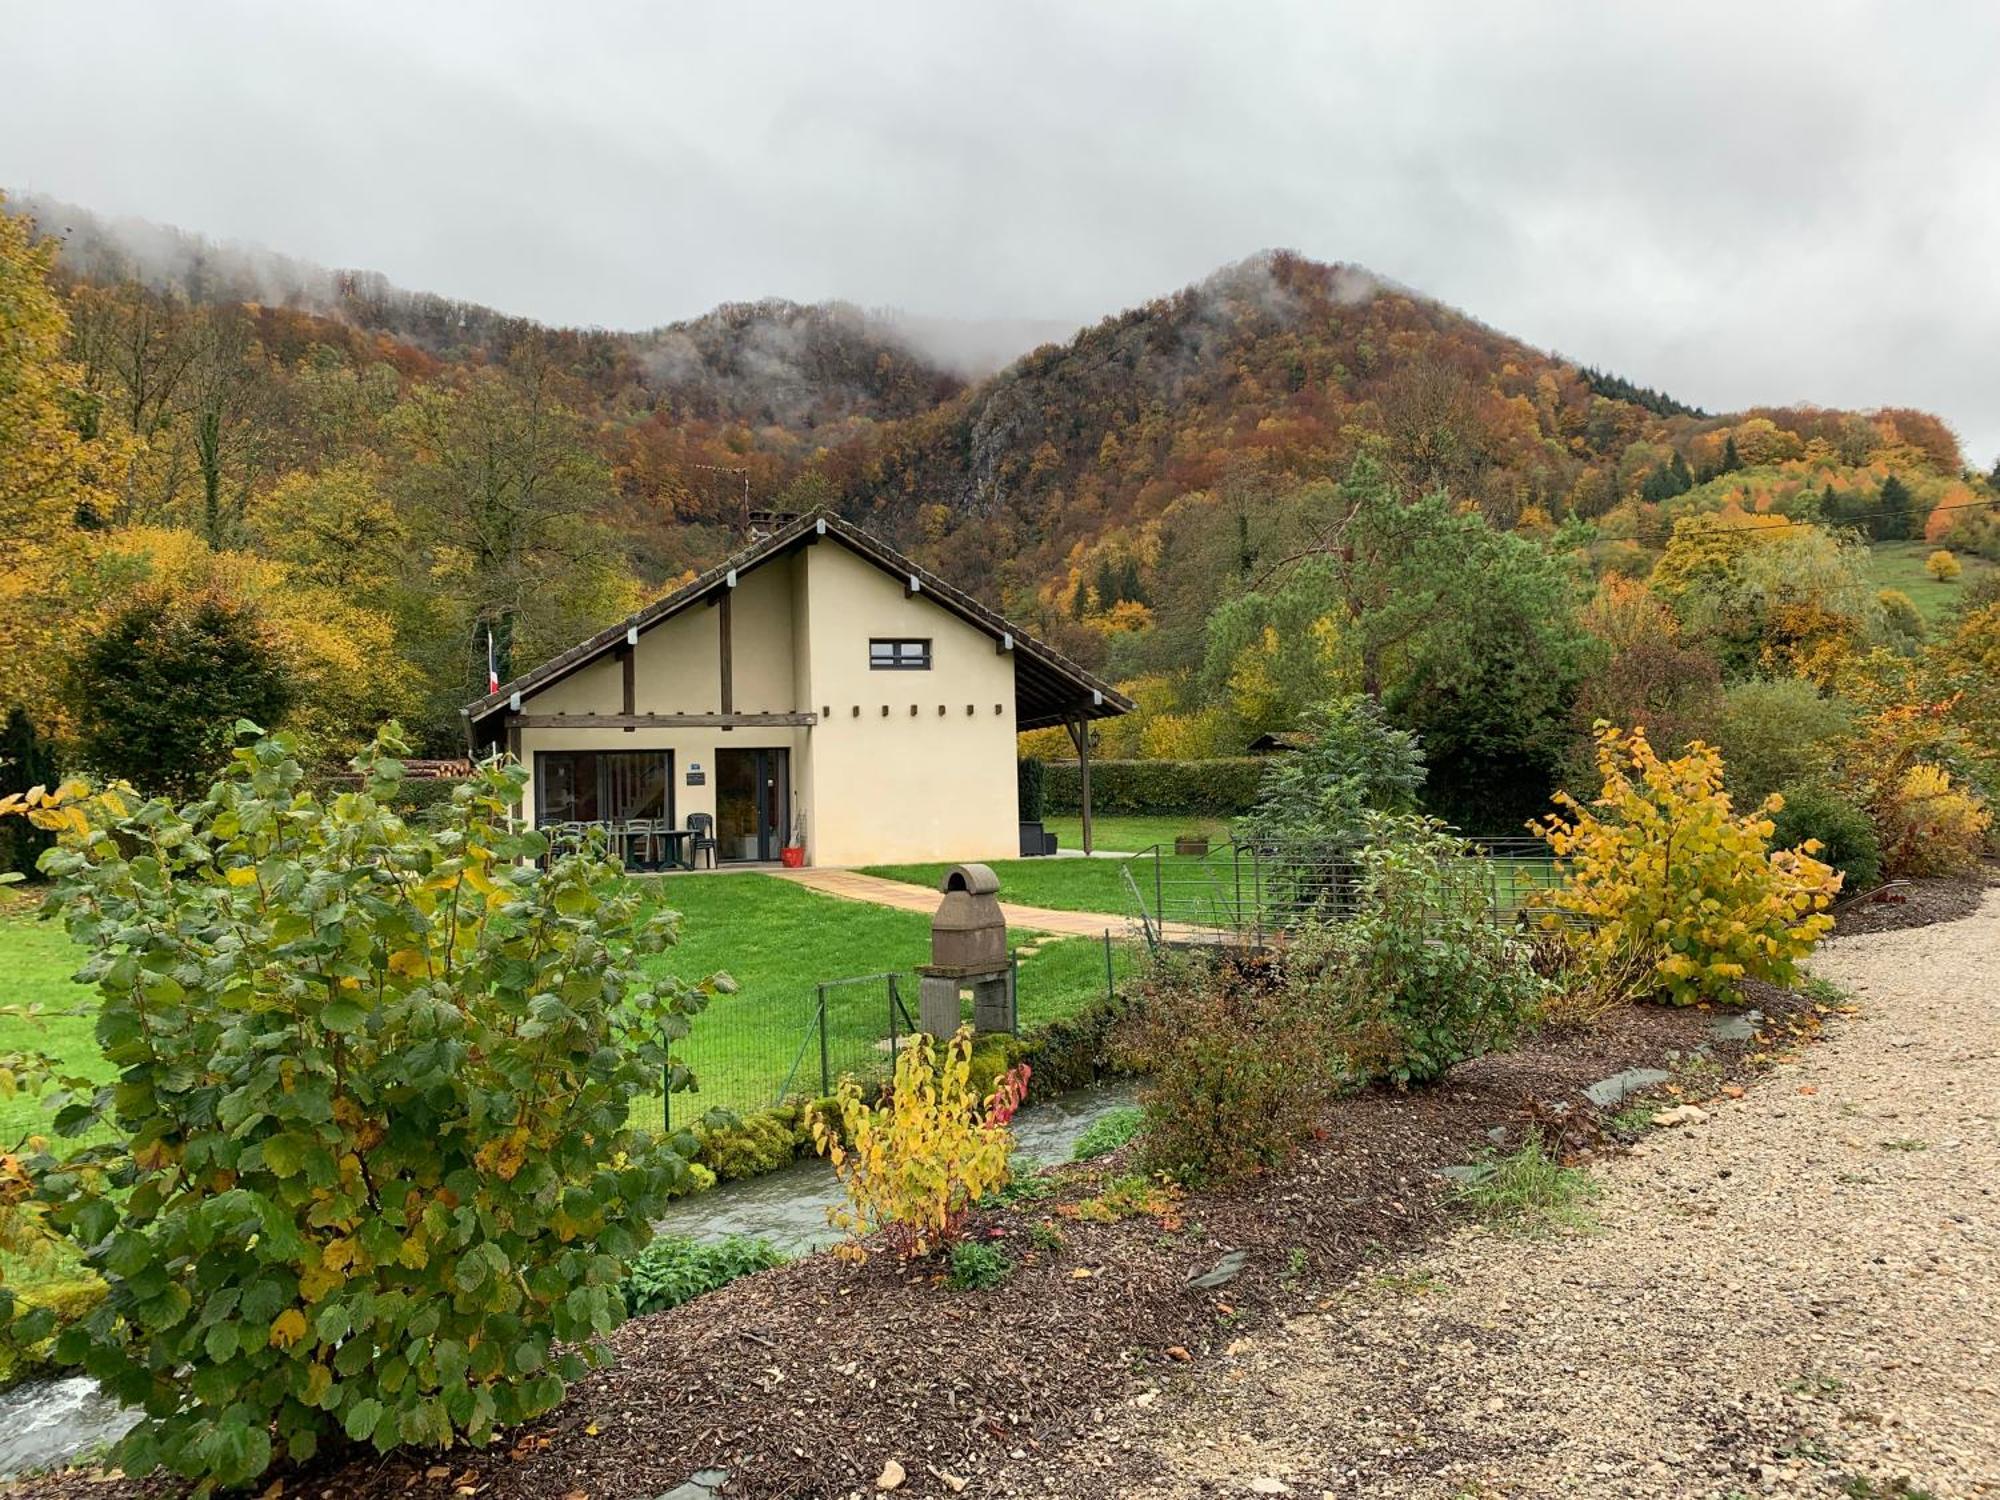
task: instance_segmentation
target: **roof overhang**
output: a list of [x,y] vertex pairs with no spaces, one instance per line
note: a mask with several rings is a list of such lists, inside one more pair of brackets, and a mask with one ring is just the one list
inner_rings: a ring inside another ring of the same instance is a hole
[[1079,720],[1110,717],[1132,711],[1132,701],[1057,651],[868,533],[823,510],[798,517],[655,602],[550,659],[462,708],[476,739],[489,742],[497,737],[498,723],[485,722],[511,709],[518,712],[523,700],[636,640],[646,631],[736,585],[742,576],[763,564],[825,539],[843,546],[990,637],[1000,652],[1014,656],[1016,728],[1025,731]]

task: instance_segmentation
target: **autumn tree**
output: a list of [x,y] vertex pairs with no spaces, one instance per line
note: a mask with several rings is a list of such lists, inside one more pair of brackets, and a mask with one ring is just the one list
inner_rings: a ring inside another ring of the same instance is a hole
[[[502,679],[521,665],[569,644],[630,607],[634,595],[613,538],[598,519],[611,490],[609,469],[591,447],[583,420],[559,395],[557,374],[545,361],[523,360],[510,370],[476,370],[457,386],[422,386],[392,416],[404,448],[398,507],[413,540],[431,554],[431,577],[455,641],[456,671],[444,671],[442,684],[456,683],[459,702],[484,690],[488,638]],[[456,706],[447,701],[433,706],[431,718]]]
[[10,544],[0,550],[0,571],[25,564],[28,549],[54,539],[103,500],[93,455],[78,426],[88,407],[81,370],[65,356],[69,323],[64,305],[49,283],[56,250],[53,241],[35,242],[30,221],[7,212],[0,195],[0,335],[0,529]]

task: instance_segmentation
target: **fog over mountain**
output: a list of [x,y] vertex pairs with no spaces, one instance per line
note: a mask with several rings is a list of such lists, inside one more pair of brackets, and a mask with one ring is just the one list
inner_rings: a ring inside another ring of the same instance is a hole
[[[640,329],[775,295],[1004,328],[1021,319],[1077,326],[1270,246],[1382,270],[1533,342],[1725,410],[1767,401],[1919,406],[1944,412],[1982,465],[2000,451],[1991,351],[2000,344],[2000,300],[1987,264],[2000,230],[2000,92],[1991,87],[2000,11],[1983,0],[1738,6],[1703,0],[1664,11],[1554,3],[1480,8],[1434,0],[1369,9],[1289,0],[1248,9],[1124,0],[1084,8],[1040,0],[980,12],[897,1],[865,10],[753,4],[526,6],[192,0],[172,7],[104,0],[83,50],[68,7],[20,8],[12,19],[0,118],[0,183],[176,225],[560,324]],[[968,365],[1021,342],[962,340]]]

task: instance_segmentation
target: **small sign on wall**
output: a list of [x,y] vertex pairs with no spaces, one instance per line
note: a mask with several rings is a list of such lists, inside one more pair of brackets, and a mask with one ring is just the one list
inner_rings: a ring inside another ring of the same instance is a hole
[[686,769],[685,784],[690,787],[701,786],[705,784],[705,773],[700,763],[688,762]]

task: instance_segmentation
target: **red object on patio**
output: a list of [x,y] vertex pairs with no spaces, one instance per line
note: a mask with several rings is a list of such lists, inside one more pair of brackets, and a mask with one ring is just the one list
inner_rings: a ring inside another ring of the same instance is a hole
[[783,846],[780,851],[781,862],[784,867],[791,868],[802,868],[805,860],[805,850],[802,845]]

